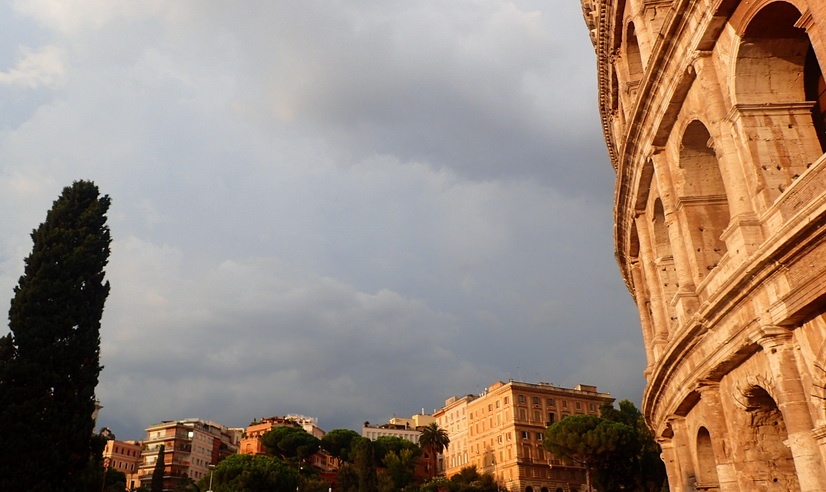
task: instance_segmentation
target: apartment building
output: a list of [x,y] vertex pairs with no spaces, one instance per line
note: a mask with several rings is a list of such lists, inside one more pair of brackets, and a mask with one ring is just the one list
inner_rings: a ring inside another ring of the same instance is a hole
[[549,383],[503,382],[493,383],[480,395],[469,395],[447,399],[444,406],[434,414],[438,425],[449,433],[450,444],[437,464],[441,473],[449,477],[459,473],[463,467],[475,466],[479,472],[491,472],[508,491],[541,492],[572,492],[582,490],[585,479],[584,468],[558,458],[545,451],[542,445],[546,428],[557,420],[576,414],[598,415],[600,406],[606,403],[613,403],[613,399],[608,393],[599,393],[594,386],[580,385],[572,389],[559,387]]
[[418,444],[421,433],[418,429],[437,421],[433,416],[425,414],[423,409],[421,414],[414,415],[409,418],[402,418],[394,417],[385,424],[374,425],[370,426],[369,422],[365,422],[362,431],[362,436],[374,441],[380,437],[397,437]]
[[146,428],[146,437],[141,455],[142,459],[139,469],[139,479],[142,486],[149,487],[151,483],[152,473],[158,458],[160,446],[164,445],[164,490],[170,490],[184,478],[189,477],[197,482],[209,473],[209,465],[215,465],[238,450],[242,429],[231,429],[216,423],[194,419],[188,419],[179,421],[165,421]]
[[123,472],[126,476],[126,482],[127,490],[134,490],[140,486],[139,475],[138,476],[139,469],[142,459],[142,443],[139,441],[122,441],[115,439],[110,439],[107,442],[103,452],[104,463],[107,469]]

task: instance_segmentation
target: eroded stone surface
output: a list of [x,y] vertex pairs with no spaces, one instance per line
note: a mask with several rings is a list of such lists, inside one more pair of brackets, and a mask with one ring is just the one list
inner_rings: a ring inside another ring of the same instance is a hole
[[826,85],[822,73],[826,63],[826,1],[810,0],[582,0],[583,12],[597,54],[600,108],[609,155],[617,175],[615,219],[618,262],[625,281],[638,306],[648,361],[643,411],[662,446],[672,490],[753,491],[826,491],[826,155]]

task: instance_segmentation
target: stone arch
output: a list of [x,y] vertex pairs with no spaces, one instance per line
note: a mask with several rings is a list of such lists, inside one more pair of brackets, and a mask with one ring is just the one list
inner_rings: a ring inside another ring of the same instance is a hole
[[795,464],[791,451],[787,445],[788,435],[784,418],[775,400],[763,386],[750,386],[743,395],[745,399],[744,413],[750,432],[744,432],[738,437],[744,449],[748,449],[741,463],[742,467],[749,471],[749,479],[754,481],[754,490],[766,489],[787,490],[792,491],[800,489]]
[[527,486],[525,490],[525,492],[534,492],[532,486]]
[[813,47],[810,45],[804,65],[804,87],[805,99],[815,103],[812,109],[812,116],[815,130],[821,147],[821,151],[826,152],[826,80],[816,55]]
[[624,39],[626,68],[628,75],[628,79],[629,83],[638,83],[643,75],[644,69],[641,52],[638,39],[636,33],[635,25],[633,21],[628,21],[625,28]]
[[810,46],[808,37],[804,30],[794,26],[802,13],[790,2],[778,1],[765,5],[750,18],[742,31],[736,59],[735,72],[735,89],[736,101],[740,104],[774,102],[799,102],[804,100],[802,78],[806,55]]
[[[745,5],[741,14],[737,16],[739,24],[732,87],[734,104],[732,119],[743,142],[747,142],[748,159],[754,163],[757,179],[755,193],[763,208],[768,208],[809,165],[823,154],[826,136],[819,139],[812,99],[807,99],[806,72],[812,73],[815,78],[820,68],[811,52],[813,48],[806,31],[796,25],[802,14],[792,2],[784,0]],[[819,124],[826,125],[826,120],[822,119]]]
[[541,492],[549,492],[549,489],[546,487],[542,487],[540,491]]
[[709,431],[704,427],[700,427],[697,433],[696,442],[697,472],[698,485],[706,490],[713,489],[719,486],[719,481],[717,473],[717,462],[712,445],[712,441]]
[[680,149],[678,178],[675,184],[684,225],[688,230],[684,230],[691,254],[689,255],[695,282],[699,283],[709,272],[715,268],[727,250],[722,236],[730,221],[730,214],[726,191],[712,138],[706,126],[699,120],[693,120],[684,128]]

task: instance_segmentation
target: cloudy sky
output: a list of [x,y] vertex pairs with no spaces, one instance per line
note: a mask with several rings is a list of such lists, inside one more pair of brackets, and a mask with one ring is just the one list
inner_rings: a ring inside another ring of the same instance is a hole
[[31,246],[30,236],[64,186],[78,179],[91,179],[114,200],[108,217],[114,240],[107,274],[112,286],[103,321],[100,425],[110,426],[120,438],[142,438],[145,426],[161,420],[197,417],[242,427],[254,418],[295,413],[317,417],[322,429],[349,428],[438,408],[449,396],[476,393],[497,380],[545,381],[561,385],[594,384],[618,398],[641,399],[644,356],[636,312],[613,259],[612,226],[613,176],[598,122],[594,55],[577,0],[363,0],[235,1],[29,0],[0,3],[0,289],[9,300]]

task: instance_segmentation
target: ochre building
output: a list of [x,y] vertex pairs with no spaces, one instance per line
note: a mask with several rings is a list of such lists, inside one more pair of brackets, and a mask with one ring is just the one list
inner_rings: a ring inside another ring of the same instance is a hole
[[600,112],[611,161],[616,172],[615,242],[620,269],[639,310],[648,363],[642,410],[661,445],[672,490],[749,491],[826,491],[826,226],[826,131],[823,69],[826,65],[826,0],[582,0],[583,9],[597,56]]
[[481,394],[449,398],[442,409],[437,410],[434,415],[440,428],[448,432],[450,443],[439,459],[438,471],[448,477],[458,474],[462,468],[473,466],[481,473],[491,473],[508,492],[584,492],[585,476],[584,468],[572,462],[554,456],[543,448],[544,432],[549,425],[570,415],[598,415],[602,404],[613,404],[613,398],[608,393],[598,393],[595,386],[579,385],[574,389],[564,388],[547,383],[495,382]]

